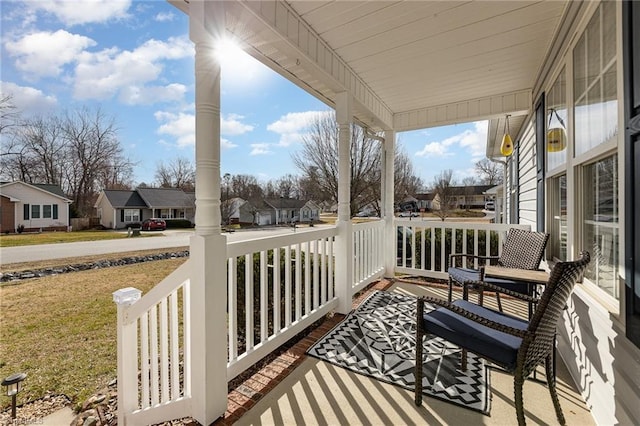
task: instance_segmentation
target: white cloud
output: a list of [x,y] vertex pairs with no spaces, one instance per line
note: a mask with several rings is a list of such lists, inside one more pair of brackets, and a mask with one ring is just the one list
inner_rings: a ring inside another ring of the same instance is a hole
[[172,12],[161,12],[156,15],[154,19],[158,22],[164,22],[173,21],[175,17],[175,16]]
[[271,154],[274,152],[269,149],[270,144],[266,143],[257,143],[255,144],[251,144],[252,149],[249,155],[253,156],[260,155],[266,155]]
[[267,130],[280,134],[280,138],[279,145],[285,147],[301,141],[304,135],[312,122],[323,115],[334,114],[330,111],[307,111],[305,112],[299,112],[289,113],[267,126]]
[[19,86],[11,82],[0,81],[1,90],[3,95],[13,95],[12,101],[18,111],[19,111],[25,115],[43,114],[49,112],[57,106],[57,99],[53,96],[46,95],[41,91],[31,87]]
[[95,41],[90,38],[76,34],[72,34],[64,30],[59,30],[55,32],[38,32],[29,34],[13,41],[5,41],[5,47],[9,55],[16,58],[15,67],[28,74],[39,77],[44,76],[56,76],[60,74],[64,65],[76,61],[79,55],[88,47],[96,45]]
[[79,1],[57,0],[48,0],[46,1],[34,1],[24,2],[33,10],[38,10],[47,12],[56,16],[60,21],[66,25],[77,25],[91,23],[102,23],[114,19],[122,19],[128,17],[127,12],[131,4],[131,0],[87,0]]
[[131,86],[122,88],[120,92],[119,98],[123,103],[131,105],[147,104],[151,104],[162,101],[183,101],[187,89],[185,85],[174,83],[164,86]]
[[158,134],[171,136],[175,138],[178,147],[182,148],[195,145],[195,114],[179,113],[178,114],[162,111],[157,111],[155,115],[156,120],[162,123],[157,131]]
[[[178,147],[182,148],[190,146],[195,146],[195,115],[191,113],[175,113],[164,111],[156,111],[155,116],[156,120],[161,124],[157,131],[158,134],[172,136],[175,140]],[[221,138],[221,148],[226,149],[232,149],[239,146],[226,138]]]
[[240,135],[252,131],[255,127],[241,122],[241,120],[245,117],[237,114],[228,114],[226,117],[222,116],[221,119],[221,133],[227,135]]
[[221,147],[224,149],[230,149],[238,147],[238,145],[225,138],[221,138]]
[[[163,60],[184,58],[193,55],[193,47],[186,37],[170,38],[165,42],[156,40],[149,40],[132,51],[121,51],[116,48],[106,49],[96,53],[85,52],[80,55],[76,69],[76,78],[74,90],[75,97],[79,99],[104,99],[114,96],[120,91],[132,86],[141,87],[148,83],[158,79],[164,67]],[[166,86],[165,94],[176,95],[175,87]],[[133,98],[124,94],[124,98],[132,102]]]
[[473,158],[482,157],[485,155],[485,150],[487,137],[488,123],[487,121],[474,122],[474,129],[470,130],[468,129],[458,134],[445,139],[441,141],[437,141],[426,143],[424,147],[419,151],[414,154],[419,157],[447,157],[455,155],[451,150],[454,145],[456,145],[467,150],[471,154]]
[[464,133],[460,141],[460,146],[468,149],[473,157],[484,157],[486,154],[486,149],[488,126],[488,121],[474,122],[474,130],[470,130]]

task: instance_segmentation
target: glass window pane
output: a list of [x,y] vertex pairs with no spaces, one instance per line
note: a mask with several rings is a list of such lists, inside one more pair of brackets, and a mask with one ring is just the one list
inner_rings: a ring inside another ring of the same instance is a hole
[[605,159],[586,166],[583,170],[584,192],[584,202],[583,209],[584,213],[583,234],[584,248],[590,252],[592,258],[584,277],[615,298],[619,299],[619,294],[617,282],[619,258],[618,249],[619,230],[618,219],[618,174],[617,155]]
[[616,37],[615,25],[606,25],[609,23],[615,23],[616,4],[612,1],[605,1],[602,6],[603,18],[603,41],[603,61],[605,66],[616,57],[616,43],[615,39]]
[[43,218],[51,218],[51,205],[43,205]]
[[551,211],[552,215],[551,222],[550,240],[549,243],[551,251],[551,255],[556,258],[563,261],[567,260],[567,184],[566,175],[562,175],[551,180],[550,197]]
[[36,219],[40,218],[40,205],[32,205],[31,208],[31,217],[32,219]]
[[[617,134],[617,119],[618,113],[615,50],[615,35],[616,29],[615,6],[603,1],[589,23],[583,35],[574,50],[574,97],[575,129],[574,149],[575,155],[580,155],[608,141]],[[613,36],[613,40],[608,39]]]
[[574,50],[574,95],[576,102],[586,91],[586,42],[586,38],[584,34],[578,42]]

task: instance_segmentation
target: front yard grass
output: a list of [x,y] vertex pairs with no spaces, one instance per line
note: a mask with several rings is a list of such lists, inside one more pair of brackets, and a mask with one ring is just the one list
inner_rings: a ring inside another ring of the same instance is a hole
[[[0,377],[5,377],[17,372],[26,372],[28,376],[24,383],[24,389],[18,396],[18,404],[40,398],[47,393],[66,394],[77,406],[116,377],[116,306],[112,300],[112,293],[118,289],[131,286],[143,290],[143,295],[186,260],[180,259],[149,262],[132,265],[87,271],[29,280],[0,287]],[[10,398],[1,398],[0,409],[6,408],[10,403]]]
[[[107,240],[127,238],[127,232],[101,231],[76,231],[72,232],[54,232],[28,233],[5,235],[0,235],[0,247],[12,247],[30,245],[45,244],[66,243],[84,241],[90,241]],[[148,234],[143,234],[140,236],[151,236]],[[162,235],[160,234],[152,234],[155,235]]]

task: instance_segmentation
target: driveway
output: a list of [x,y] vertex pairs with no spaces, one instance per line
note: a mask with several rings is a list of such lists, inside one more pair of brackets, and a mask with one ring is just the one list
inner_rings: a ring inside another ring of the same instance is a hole
[[[129,238],[113,240],[36,245],[0,248],[0,261],[3,265],[12,263],[16,263],[93,255],[122,252],[158,249],[165,248],[169,249],[189,246],[190,237],[195,233],[191,230],[166,230],[159,236],[144,238]],[[275,228],[264,228],[257,230],[245,230],[226,234],[229,242],[240,241],[262,237],[283,234],[288,234],[293,232],[291,228],[273,227]],[[314,228],[299,227],[295,232],[301,232]]]

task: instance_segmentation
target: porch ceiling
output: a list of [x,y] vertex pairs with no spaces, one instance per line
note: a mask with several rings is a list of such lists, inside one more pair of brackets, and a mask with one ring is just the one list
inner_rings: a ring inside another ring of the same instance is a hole
[[[515,115],[526,114],[531,108],[531,93],[562,17],[569,2],[552,0],[533,1],[322,1],[295,0],[286,2],[263,1],[226,3],[227,27],[241,41],[253,56],[333,107],[337,93],[347,90],[354,95],[356,102],[356,117],[361,123],[374,128],[393,128],[399,131],[501,117],[508,113]],[[186,12],[189,5],[182,0],[169,0]],[[512,133],[517,133],[517,122],[511,122]]]

